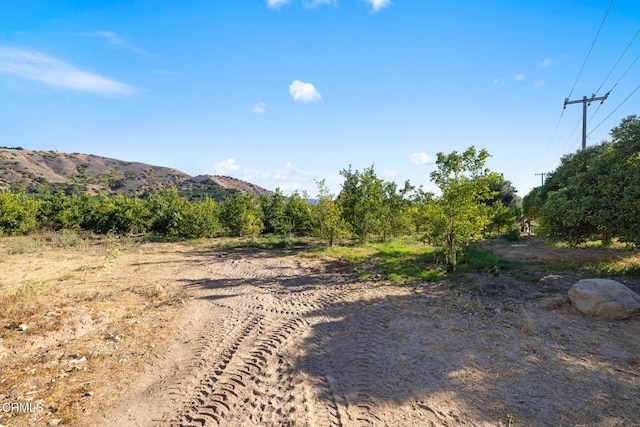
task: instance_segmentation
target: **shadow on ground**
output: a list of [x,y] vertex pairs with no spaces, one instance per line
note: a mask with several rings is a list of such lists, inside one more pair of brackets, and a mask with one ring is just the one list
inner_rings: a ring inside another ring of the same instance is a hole
[[[561,276],[549,277],[546,283],[523,283],[511,278],[467,275],[459,278],[461,283],[418,283],[402,286],[371,282],[360,282],[340,264],[316,262],[314,267],[265,267],[261,273],[225,278],[184,281],[188,288],[212,292],[211,299],[233,298],[254,287],[284,301],[294,294],[336,291],[319,308],[298,314],[311,325],[311,333],[300,349],[300,356],[291,362],[294,373],[303,373],[326,385],[320,396],[329,404],[336,402],[348,408],[348,416],[387,425],[403,425],[403,420],[431,419],[441,424],[542,425],[632,425],[640,420],[640,341],[640,324],[639,320],[608,322],[580,316],[560,297],[570,285],[570,280]],[[195,252],[194,257],[224,259],[233,264],[274,258],[272,251],[252,248],[235,248]],[[262,274],[272,268],[275,275]],[[221,290],[232,293],[216,295]]]

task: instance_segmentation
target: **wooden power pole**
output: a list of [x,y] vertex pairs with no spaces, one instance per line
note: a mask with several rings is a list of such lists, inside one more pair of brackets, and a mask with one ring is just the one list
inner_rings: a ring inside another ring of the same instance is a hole
[[586,146],[587,128],[587,107],[592,103],[590,102],[599,101],[603,102],[610,96],[608,91],[604,96],[600,97],[596,97],[593,93],[591,98],[587,98],[585,95],[582,99],[569,101],[569,98],[565,98],[564,105],[565,110],[566,106],[570,104],[583,103],[583,115],[582,138],[582,150],[585,150]]
[[544,178],[545,174],[544,172],[542,173],[537,173],[534,175],[538,176],[536,175],[541,175],[541,185],[544,186]]

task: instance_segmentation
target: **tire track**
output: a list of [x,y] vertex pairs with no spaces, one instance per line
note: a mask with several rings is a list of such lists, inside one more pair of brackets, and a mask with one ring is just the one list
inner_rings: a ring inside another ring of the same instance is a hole
[[228,343],[218,357],[211,357],[206,361],[207,365],[201,368],[199,383],[188,395],[184,410],[180,411],[176,420],[170,425],[204,425],[213,421],[219,423],[224,413],[224,409],[230,409],[226,402],[235,392],[236,384],[244,385],[240,379],[232,376],[223,381],[218,382],[227,367],[246,339],[255,331],[262,320],[262,316],[255,315],[248,318],[242,324],[242,328],[236,328],[236,333],[230,335],[226,341]]
[[[211,279],[240,280],[232,296],[212,304],[223,311],[224,317],[207,324],[206,331],[199,338],[199,347],[188,366],[180,372],[178,384],[168,390],[176,396],[183,396],[174,407],[170,421],[160,420],[161,424],[176,426],[241,425],[275,426],[298,425],[301,419],[307,420],[307,425],[336,427],[344,425],[348,405],[346,399],[337,393],[341,372],[335,366],[316,359],[315,366],[293,366],[297,361],[290,355],[298,352],[295,343],[303,344],[301,337],[310,332],[313,323],[327,321],[325,313],[348,295],[351,287],[328,275],[315,275],[311,283],[298,278],[307,277],[308,269],[292,268],[290,263],[261,260],[260,267],[252,265],[252,261],[227,259],[223,262],[215,261],[208,268],[216,272]],[[227,292],[227,289],[215,289],[213,293]],[[203,289],[203,294],[212,295],[210,290]],[[329,279],[333,285],[324,287]]]
[[305,321],[299,318],[283,319],[254,315],[239,334],[213,364],[207,368],[204,377],[194,389],[184,408],[170,425],[180,425],[199,426],[208,425],[256,423],[263,425],[270,420],[278,424],[290,414],[296,411],[293,394],[292,375],[280,351],[288,342],[290,337],[306,325]]

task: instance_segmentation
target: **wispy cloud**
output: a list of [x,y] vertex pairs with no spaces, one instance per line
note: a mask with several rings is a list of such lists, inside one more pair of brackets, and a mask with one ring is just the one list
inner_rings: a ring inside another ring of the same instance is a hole
[[267,4],[270,8],[275,9],[279,9],[280,7],[289,3],[289,0],[267,0]]
[[155,69],[157,70],[152,70],[153,73],[166,76],[173,77],[177,77],[181,76],[181,74],[177,72],[169,70],[159,69]]
[[526,78],[527,77],[523,74],[518,74],[514,76],[514,80],[517,81],[524,81]]
[[261,169],[245,166],[238,163],[235,158],[230,158],[214,164],[214,173],[220,175],[228,175],[264,186],[265,188],[272,189],[279,187],[284,191],[292,191],[300,189],[304,187],[312,187],[314,182],[321,178],[321,174],[307,170],[299,170],[290,162],[286,162],[284,167],[269,169]]
[[539,63],[539,68],[547,68],[557,64],[556,63],[556,62],[550,58],[546,58]]
[[303,5],[307,8],[317,8],[320,6],[327,5],[336,4],[339,2],[336,0],[305,0]]
[[423,152],[413,152],[409,157],[410,162],[414,164],[419,165],[427,164],[432,162],[432,159],[427,153]]
[[221,175],[225,175],[236,172],[242,169],[242,168],[233,157],[225,160],[215,163],[214,167],[215,173]]
[[258,102],[252,109],[252,111],[256,114],[264,114],[266,113],[267,105],[266,103],[262,102]]
[[391,0],[365,0],[371,7],[371,13],[375,13],[391,4]]
[[384,169],[383,171],[383,175],[387,177],[391,178],[395,177],[398,173],[396,170],[392,169]]
[[88,37],[95,37],[105,39],[108,43],[110,45],[116,48],[129,51],[134,53],[141,54],[148,54],[145,50],[131,44],[121,37],[114,33],[109,31],[94,31],[96,32],[87,33],[83,34]]
[[100,75],[81,70],[67,63],[40,52],[0,46],[0,72],[14,75],[23,79],[41,82],[47,85],[77,91],[106,95],[130,95],[133,91],[132,87]]
[[313,84],[300,81],[301,80],[294,80],[289,87],[290,94],[294,101],[304,103],[316,102],[320,101],[322,97]]
[[534,88],[536,89],[540,89],[546,85],[544,84],[546,84],[544,80],[539,80],[534,83]]
[[501,81],[497,78],[496,78],[491,82],[495,85],[498,85],[500,82]]

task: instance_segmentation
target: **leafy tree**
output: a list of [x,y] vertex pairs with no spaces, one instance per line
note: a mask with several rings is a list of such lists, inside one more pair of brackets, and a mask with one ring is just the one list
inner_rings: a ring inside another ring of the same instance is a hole
[[306,199],[306,194],[300,195],[300,192],[294,191],[291,196],[288,197],[284,208],[286,227],[287,232],[291,238],[292,234],[301,235],[308,235],[311,231],[311,205]]
[[258,199],[252,193],[242,193],[228,200],[223,204],[221,212],[221,221],[224,227],[232,234],[238,236],[247,236],[256,237],[264,228],[262,217],[262,213]]
[[18,193],[13,193],[8,191],[4,191],[0,193],[0,234],[26,234],[34,230],[38,224],[38,215],[40,208],[42,202],[35,199],[22,192]]
[[455,270],[457,263],[457,254],[471,241],[481,239],[486,229],[492,221],[492,208],[485,202],[495,195],[491,190],[491,184],[502,181],[502,176],[485,168],[486,159],[490,156],[485,149],[478,151],[472,146],[460,154],[456,150],[447,156],[443,152],[438,153],[436,164],[437,168],[431,175],[431,179],[439,188],[442,193],[441,197],[429,205],[428,214],[430,219],[425,237],[430,243],[444,246],[448,266],[451,270]]
[[384,188],[383,181],[375,173],[373,165],[361,172],[351,170],[351,165],[348,169],[343,169],[340,173],[345,179],[342,185],[342,190],[338,198],[344,220],[352,233],[361,243],[366,241],[371,235],[381,234],[383,230],[384,202]]
[[287,224],[287,220],[285,210],[285,205],[286,201],[285,197],[279,188],[276,188],[275,193],[270,196],[261,196],[260,201],[265,233],[274,233],[280,235],[285,235],[288,229]]
[[42,203],[40,213],[40,221],[48,227],[54,230],[66,229],[75,230],[79,230],[82,226],[85,216],[83,198],[76,196],[68,196],[62,192],[58,192],[47,199]]
[[179,228],[183,215],[187,208],[188,204],[185,200],[180,197],[176,187],[172,187],[167,189],[161,189],[149,196],[148,201],[148,207],[151,213],[151,223],[150,230],[162,235],[173,236],[179,235]]
[[546,195],[544,192],[544,188],[541,186],[535,188],[528,193],[522,200],[522,206],[523,214],[524,218],[529,219],[539,219]]
[[333,194],[331,194],[326,186],[326,180],[317,181],[318,189],[317,202],[312,208],[312,229],[315,236],[326,241],[329,246],[333,246],[335,240],[347,234],[347,225],[343,219],[340,205],[336,202]]
[[112,214],[112,221],[111,230],[119,234],[142,233],[148,231],[151,221],[151,213],[148,208],[147,202],[138,198],[122,196],[116,196],[112,198],[114,208]]
[[209,196],[205,196],[204,200],[188,203],[184,209],[177,227],[178,234],[183,237],[197,238],[204,237],[213,237],[221,231],[221,227],[219,219],[219,208]]
[[396,236],[401,235],[411,229],[410,202],[405,197],[413,188],[407,179],[403,188],[399,192],[396,182],[383,182],[383,199],[382,214],[381,218],[383,238],[385,239],[389,236]]
[[409,219],[416,233],[421,233],[425,228],[429,222],[430,205],[434,199],[434,194],[430,192],[425,192],[421,187],[412,190],[410,198],[410,204],[408,210]]
[[560,165],[550,176],[545,185],[536,189],[525,198],[524,205],[528,214],[539,216],[541,233],[550,239],[565,241],[574,245],[590,240],[601,240],[608,243],[614,237],[624,242],[640,244],[640,221],[638,213],[640,209],[640,120],[637,116],[630,116],[622,120],[621,124],[611,131],[612,141],[603,143],[564,157]]

